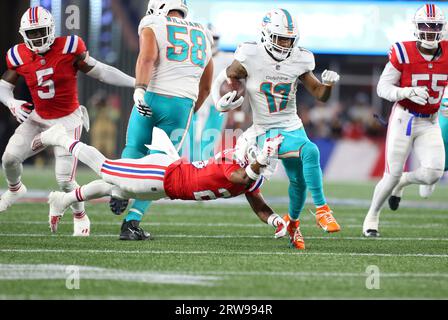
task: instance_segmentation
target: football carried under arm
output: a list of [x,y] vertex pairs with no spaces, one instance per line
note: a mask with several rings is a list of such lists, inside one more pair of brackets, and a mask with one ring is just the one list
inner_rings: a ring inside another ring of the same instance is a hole
[[9,69],[3,76],[0,82],[0,102],[9,108],[11,113],[12,113],[19,123],[22,123],[28,119],[34,108],[32,104],[26,101],[22,100],[18,100],[14,98],[14,92],[15,84],[18,80],[18,76],[16,72]]
[[377,90],[378,95],[382,98],[392,102],[401,101],[401,100],[408,99],[419,105],[426,105],[429,97],[428,89],[425,87],[408,87],[402,88],[398,86],[401,76],[401,72],[394,67],[392,63],[389,62],[386,66],[382,74],[378,83]]
[[218,76],[214,82],[212,88],[212,97],[214,101],[216,109],[221,112],[228,112],[235,109],[240,108],[244,101],[244,96],[240,96],[235,102],[235,98],[236,98],[240,92],[237,90],[230,91],[222,95],[221,92],[221,88],[225,85],[226,81],[229,87],[233,87],[240,83],[240,80],[246,79],[248,75],[246,70],[239,62],[235,60],[227,69],[222,71]]
[[123,87],[128,87],[133,88],[135,85],[135,78],[132,77],[119,70],[116,68],[98,61],[90,56],[88,52],[84,52],[79,57],[78,55],[76,64],[79,70],[87,75],[104,83],[116,86]]
[[340,76],[334,71],[325,70],[322,74],[322,82],[317,79],[313,72],[308,72],[302,75],[300,78],[301,81],[309,93],[317,99],[323,102],[327,102],[331,95],[332,89],[335,84],[340,81]]

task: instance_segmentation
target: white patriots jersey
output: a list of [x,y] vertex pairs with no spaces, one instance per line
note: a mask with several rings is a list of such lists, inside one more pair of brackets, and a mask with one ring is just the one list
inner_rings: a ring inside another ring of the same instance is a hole
[[213,39],[207,29],[200,24],[182,19],[164,16],[147,15],[142,20],[139,27],[139,36],[144,28],[151,28],[155,34],[159,51],[159,58],[153,71],[153,76],[150,82],[147,90],[154,93],[191,99],[196,102],[199,92],[199,85],[202,75],[212,56],[211,46]]
[[235,59],[243,65],[248,74],[246,85],[246,93],[253,112],[253,122],[256,127],[260,127],[265,131],[276,128],[289,131],[300,129],[303,125],[301,120],[297,114],[296,98],[297,86],[301,75],[314,70],[315,66],[314,54],[302,48],[296,48],[287,59],[279,62],[273,59],[267,52],[262,43],[244,43],[240,45],[235,54]]

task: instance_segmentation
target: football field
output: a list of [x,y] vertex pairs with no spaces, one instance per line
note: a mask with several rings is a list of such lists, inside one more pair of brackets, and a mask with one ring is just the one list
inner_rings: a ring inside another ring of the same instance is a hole
[[[416,188],[407,189],[404,207],[395,213],[384,209],[381,222],[381,239],[366,239],[361,237],[361,228],[374,184],[327,184],[327,194],[342,230],[339,234],[328,235],[316,227],[314,217],[307,211],[313,207],[309,204],[302,216],[302,230],[308,250],[300,252],[289,248],[287,239],[273,240],[273,229],[261,223],[242,200],[202,203],[155,203],[141,226],[153,234],[155,240],[143,242],[121,242],[117,240],[122,217],[111,215],[106,202],[89,203],[87,208],[92,224],[91,238],[71,238],[73,224],[70,214],[65,215],[57,235],[50,234],[47,222],[47,204],[38,202],[21,203],[0,216],[0,299],[311,299],[334,298],[365,299],[448,298],[448,216],[447,187],[439,186],[431,200],[420,200]],[[277,181],[265,185],[263,193],[278,213],[285,213],[287,209],[287,183]],[[51,170],[30,171],[26,167],[24,181],[30,190],[47,190],[56,188]],[[81,170],[79,182],[87,182],[92,176]],[[0,189],[6,188],[2,179]]]

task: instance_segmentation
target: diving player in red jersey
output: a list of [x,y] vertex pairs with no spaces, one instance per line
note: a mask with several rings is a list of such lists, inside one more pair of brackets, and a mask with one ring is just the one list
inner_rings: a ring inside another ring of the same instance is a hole
[[[389,205],[392,210],[397,210],[405,187],[411,184],[428,185],[433,185],[443,176],[445,164],[445,155],[444,144],[440,127],[438,121],[438,112],[445,89],[448,84],[448,41],[442,40],[446,24],[446,19],[442,10],[434,4],[426,4],[416,12],[414,19],[416,41],[399,42],[393,45],[388,62],[380,79],[377,90],[380,97],[395,103],[390,117],[386,142],[386,168],[383,178],[376,186],[371,205],[363,224],[363,234],[367,237],[379,237],[379,216],[384,203],[389,197]],[[403,173],[406,161],[413,149],[420,164],[418,170]]]
[[[266,140],[262,152],[255,153],[252,147],[249,152],[241,151],[242,155],[233,150],[227,150],[217,155],[210,160],[191,163],[184,159],[180,159],[168,137],[164,135],[165,141],[161,142],[165,147],[166,154],[153,154],[140,159],[131,159],[109,160],[96,149],[68,136],[64,127],[59,124],[35,137],[45,146],[58,146],[70,153],[97,173],[102,178],[68,193],[58,192],[51,193],[49,197],[50,213],[52,217],[60,218],[69,206],[79,202],[100,198],[106,196],[112,196],[122,199],[158,200],[162,198],[202,201],[212,200],[220,198],[231,198],[244,194],[254,211],[261,220],[280,230],[276,237],[280,237],[286,235],[286,227],[277,228],[285,222],[265,202],[259,190],[265,180],[263,175],[271,164],[271,159],[276,156],[284,137],[280,136]],[[130,226],[136,234],[145,232],[137,226]],[[145,239],[150,236],[146,234],[138,240]]]
[[[11,138],[2,158],[2,162],[9,190],[2,195],[0,202],[0,212],[4,212],[26,194],[27,190],[21,179],[23,169],[22,164],[26,159],[42,151],[43,147],[38,142],[32,148],[29,143],[39,133],[56,124],[62,124],[70,135],[78,140],[81,136],[83,128],[89,129],[88,111],[78,102],[77,72],[80,71],[102,82],[118,86],[134,87],[135,79],[110,66],[104,64],[89,56],[85,43],[81,38],[75,35],[64,37],[55,37],[55,23],[52,14],[42,7],[34,7],[27,10],[21,20],[20,32],[25,42],[14,46],[7,52],[6,59],[8,70],[4,73],[0,82],[0,102],[7,106],[21,124]],[[75,178],[77,160],[61,148],[54,148],[56,163],[56,178],[61,190],[68,192],[78,188]],[[77,203],[72,208],[74,216],[74,236],[88,236],[90,231],[90,223],[85,211],[83,203]],[[32,96],[32,103],[15,99],[13,91],[20,76],[24,78]],[[57,224],[50,222],[53,233],[57,228]]]

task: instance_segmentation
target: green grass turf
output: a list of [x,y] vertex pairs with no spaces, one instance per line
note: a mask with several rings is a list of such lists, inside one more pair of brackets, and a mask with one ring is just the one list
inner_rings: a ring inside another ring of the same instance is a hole
[[[69,213],[64,217],[58,235],[50,235],[46,221],[47,206],[43,204],[18,204],[0,217],[0,298],[21,299],[82,299],[97,298],[162,299],[263,299],[357,298],[378,299],[429,298],[448,299],[448,211],[439,210],[404,209],[395,214],[385,209],[381,223],[382,239],[365,239],[360,237],[362,221],[366,212],[366,208],[334,207],[335,214],[343,229],[339,234],[327,235],[315,226],[314,217],[305,211],[302,216],[302,231],[306,239],[307,251],[301,252],[289,249],[287,239],[273,240],[273,229],[262,224],[247,206],[198,204],[154,204],[143,225],[155,236],[155,240],[144,242],[121,242],[117,240],[121,219],[110,214],[105,203],[87,205],[92,224],[92,237],[83,239],[70,237],[73,225]],[[44,280],[12,280],[3,274],[2,267],[9,265],[40,265],[44,264],[75,265],[133,272],[149,272],[217,277],[208,286],[184,284],[160,284],[113,280],[81,279],[80,290],[67,290],[64,279]],[[333,197],[364,199],[371,191],[372,185],[331,184],[327,186]],[[376,265],[380,271],[380,290],[366,289],[366,267]],[[29,186],[35,188],[48,179],[48,171],[25,176]],[[267,187],[266,194],[284,196],[287,185],[279,182]],[[287,204],[274,207],[279,213],[286,212]],[[89,175],[81,172],[80,181],[91,179]],[[447,192],[446,187],[439,187],[440,191]]]

